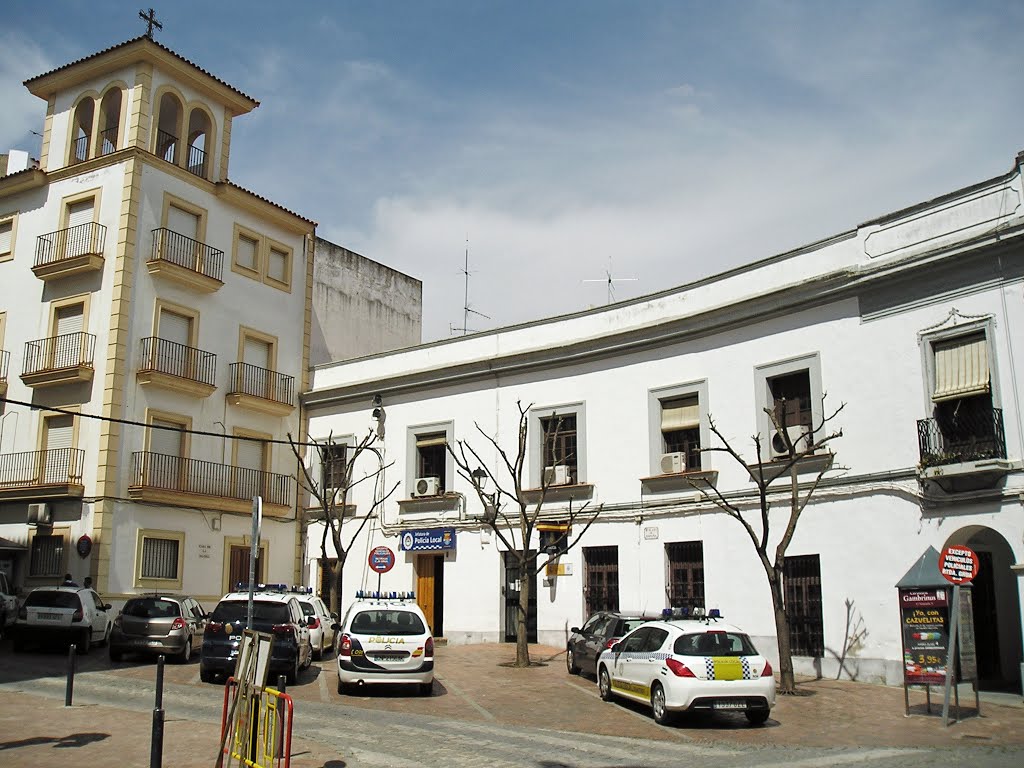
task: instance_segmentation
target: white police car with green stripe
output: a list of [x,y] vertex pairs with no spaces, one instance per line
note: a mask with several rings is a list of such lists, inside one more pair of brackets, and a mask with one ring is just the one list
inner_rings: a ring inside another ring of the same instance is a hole
[[616,696],[651,704],[655,721],[661,724],[670,723],[676,713],[686,711],[743,711],[751,724],[759,725],[766,721],[775,702],[776,688],[771,666],[767,659],[759,654],[748,636],[736,627],[722,622],[716,608],[709,611],[706,618],[698,608],[698,618],[674,618],[685,614],[678,609],[666,609],[666,619],[646,623],[625,636],[610,649],[603,652],[598,660],[598,682],[601,698],[606,701]]

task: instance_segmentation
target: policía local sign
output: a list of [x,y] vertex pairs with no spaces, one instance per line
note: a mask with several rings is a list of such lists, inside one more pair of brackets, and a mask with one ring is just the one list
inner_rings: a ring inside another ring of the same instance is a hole
[[415,529],[403,531],[400,536],[400,546],[403,551],[433,551],[454,550],[456,546],[455,528],[445,527],[447,528]]
[[946,580],[956,585],[963,584],[971,581],[978,575],[979,561],[977,555],[972,549],[962,545],[954,545],[945,548],[940,554],[939,561],[939,568],[942,575]]
[[370,553],[368,559],[368,564],[371,569],[379,574],[385,573],[392,569],[395,563],[395,554],[391,549],[385,546],[376,546]]

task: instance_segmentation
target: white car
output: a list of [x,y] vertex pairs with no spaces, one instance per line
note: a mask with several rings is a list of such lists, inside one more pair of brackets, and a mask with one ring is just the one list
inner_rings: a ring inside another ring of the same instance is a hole
[[112,629],[111,604],[103,604],[98,594],[90,588],[71,586],[50,586],[32,589],[19,611],[18,619],[12,630],[14,651],[21,651],[28,643],[75,643],[77,653],[86,655],[92,645],[102,645],[108,641]]
[[310,640],[313,651],[313,657],[318,660],[322,658],[325,649],[333,650],[336,633],[334,627],[338,619],[338,615],[329,611],[323,600],[319,597],[312,595],[299,597],[299,603],[307,620],[314,618],[315,622],[309,622]]
[[357,600],[350,605],[343,620],[336,628],[339,633],[337,665],[339,694],[345,694],[357,686],[382,684],[389,685],[416,685],[420,695],[429,696],[432,692],[434,672],[434,644],[430,628],[412,593],[391,593],[393,597],[364,597],[357,592]]
[[771,666],[767,659],[759,654],[748,636],[737,627],[709,618],[701,620],[667,620],[650,622],[634,630],[600,656],[598,662],[598,682],[601,698],[607,701],[617,696],[650,704],[655,722],[669,724],[676,713],[686,711],[743,711],[751,724],[760,725],[766,721],[775,702],[776,688]]

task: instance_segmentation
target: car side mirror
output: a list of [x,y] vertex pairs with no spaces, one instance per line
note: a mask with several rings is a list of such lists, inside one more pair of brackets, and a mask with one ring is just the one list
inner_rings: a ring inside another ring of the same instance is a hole
[[580,633],[580,628],[578,627],[571,627],[570,630],[571,633]]
[[108,603],[109,604],[103,604],[103,606],[102,606],[105,611],[107,611],[111,610],[112,606],[112,605]]
[[338,631],[342,628],[341,627],[340,623],[336,621],[336,622],[332,623],[331,626],[332,630]]
[[620,653],[621,649],[621,643],[614,643],[609,650],[613,653]]
[[331,612],[330,617],[336,621],[339,619],[339,615],[335,612]]

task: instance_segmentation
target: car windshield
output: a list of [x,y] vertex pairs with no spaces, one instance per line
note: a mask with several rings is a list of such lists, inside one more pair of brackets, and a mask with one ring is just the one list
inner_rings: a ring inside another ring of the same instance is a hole
[[148,619],[163,618],[178,618],[181,614],[180,608],[177,602],[168,599],[152,597],[131,599],[127,601],[123,610],[124,615],[128,616]]
[[81,605],[77,594],[72,592],[52,591],[34,591],[26,598],[25,605],[31,607],[45,607],[68,608],[76,610],[80,609]]
[[676,655],[691,656],[745,656],[758,655],[756,650],[748,636],[737,633],[713,630],[694,634],[685,634],[676,639],[673,650]]
[[624,627],[622,634],[627,634],[643,624],[647,623],[650,619],[640,618],[623,619]]
[[[290,622],[288,607],[285,603],[254,601],[253,606],[253,619],[257,622],[283,624]],[[232,600],[220,602],[215,608],[211,617],[213,621],[222,623],[231,622],[245,622],[247,615],[247,601]]]
[[376,609],[360,611],[354,618],[351,627],[352,632],[362,634],[417,635],[425,634],[426,630],[419,616],[411,611],[401,610]]

